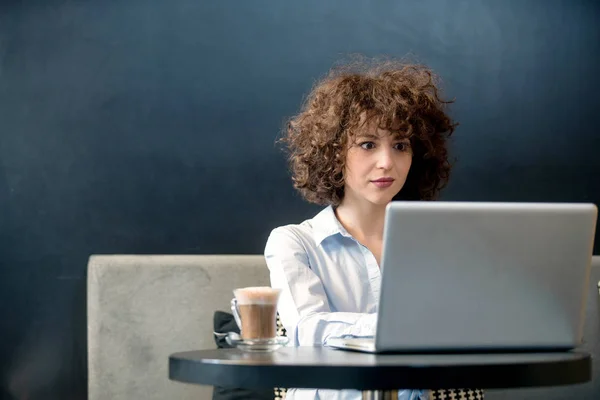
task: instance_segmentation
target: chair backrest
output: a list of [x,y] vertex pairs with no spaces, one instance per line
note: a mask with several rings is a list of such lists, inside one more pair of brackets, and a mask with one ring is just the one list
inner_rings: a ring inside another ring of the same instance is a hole
[[490,390],[486,391],[486,400],[508,400],[521,399],[526,400],[558,400],[567,399],[590,400],[596,400],[600,399],[600,294],[598,285],[600,281],[600,256],[594,256],[592,259],[592,266],[586,311],[583,344],[580,350],[588,352],[592,355],[592,381],[578,385],[559,387],[528,389],[510,390]]
[[88,331],[88,399],[93,400],[144,399],[152,400],[177,399],[203,400],[212,398],[212,387],[181,384],[168,380],[168,357],[172,352],[216,347],[213,336],[213,313],[217,310],[229,311],[229,302],[233,295],[232,290],[237,287],[269,285],[268,271],[263,255],[95,255],[90,258],[88,265],[87,309]]
[[[213,314],[215,310],[228,311],[233,288],[269,284],[268,270],[262,255],[168,255],[162,256],[113,255],[90,257],[88,268],[88,400],[149,399],[163,400],[167,398],[206,400],[211,399],[212,387],[180,384],[168,380],[168,355],[177,351],[215,347],[212,331]],[[571,398],[597,400],[600,392],[600,298],[598,286],[600,279],[600,256],[594,256],[587,307],[583,349],[593,355],[593,381],[581,385],[552,388],[509,390],[486,390],[486,400],[521,399],[556,399]]]

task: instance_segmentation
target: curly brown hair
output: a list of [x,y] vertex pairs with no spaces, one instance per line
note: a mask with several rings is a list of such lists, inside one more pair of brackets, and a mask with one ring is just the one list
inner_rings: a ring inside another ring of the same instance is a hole
[[281,141],[287,145],[294,186],[307,201],[322,205],[339,205],[344,196],[344,175],[346,155],[348,144],[361,121],[361,114],[367,114],[367,122],[376,117],[380,128],[390,131],[393,135],[409,138],[413,154],[412,165],[405,184],[393,200],[430,200],[436,198],[448,180],[451,166],[448,160],[447,140],[457,125],[444,111],[446,104],[454,102],[440,99],[437,76],[425,65],[388,59],[384,60],[362,58],[331,69],[325,78],[317,82],[303,104],[301,112],[289,120]]

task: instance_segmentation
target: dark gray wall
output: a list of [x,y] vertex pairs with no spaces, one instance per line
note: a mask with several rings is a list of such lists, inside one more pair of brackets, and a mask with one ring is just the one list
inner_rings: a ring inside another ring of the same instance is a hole
[[411,52],[438,71],[445,81],[446,92],[457,100],[452,112],[461,125],[452,144],[458,162],[444,200],[600,201],[600,142],[598,134],[600,35],[600,5],[595,1],[514,0],[508,1],[308,1],[89,0],[4,1],[0,2],[0,391],[2,398],[35,399],[84,399],[86,394],[85,283],[87,257],[94,253],[261,253],[268,231],[278,224],[300,221],[318,209],[303,203],[290,187],[283,156],[273,144],[285,118],[295,112],[315,79],[325,73],[334,61],[349,53],[404,55]]

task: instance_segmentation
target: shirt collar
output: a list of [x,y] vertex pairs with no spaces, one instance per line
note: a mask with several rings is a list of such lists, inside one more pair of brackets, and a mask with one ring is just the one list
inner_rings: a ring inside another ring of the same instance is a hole
[[312,219],[313,235],[316,244],[319,245],[327,238],[334,235],[339,234],[343,236],[350,237],[350,235],[344,227],[340,223],[336,216],[332,206],[328,206],[320,212]]

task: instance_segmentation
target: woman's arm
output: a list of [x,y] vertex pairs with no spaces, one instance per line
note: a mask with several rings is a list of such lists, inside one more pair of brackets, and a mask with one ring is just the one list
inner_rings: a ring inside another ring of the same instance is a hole
[[374,336],[377,314],[338,312],[332,312],[321,280],[311,269],[306,249],[298,235],[290,227],[281,227],[272,231],[268,239],[265,249],[265,257],[270,272],[271,286],[282,290],[278,306],[278,310],[281,321],[288,334],[297,346],[306,346],[323,345],[329,337],[346,335],[365,336]]

